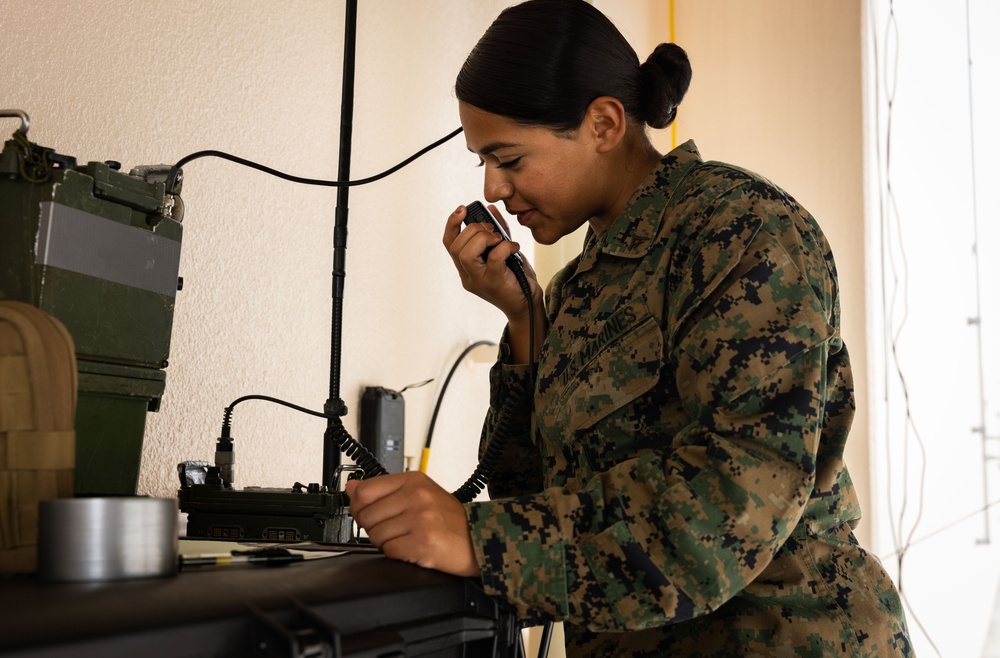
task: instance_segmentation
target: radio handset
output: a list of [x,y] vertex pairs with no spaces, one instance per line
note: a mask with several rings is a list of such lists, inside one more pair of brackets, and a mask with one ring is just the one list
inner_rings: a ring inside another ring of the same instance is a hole
[[[483,223],[492,224],[494,231],[501,236],[503,240],[510,241],[510,238],[503,226],[479,201],[474,201],[466,206],[466,218],[463,220],[466,225],[470,225],[474,223]],[[516,272],[523,266],[519,254],[515,253],[505,261],[509,267]],[[485,262],[489,253],[495,247],[491,246],[484,251],[481,256]]]
[[[454,495],[462,502],[470,502],[486,485],[500,461],[513,434],[514,418],[520,415],[525,405],[530,405],[530,400],[524,400],[521,392],[514,390],[505,401],[479,464],[473,474],[468,480]],[[513,272],[526,299],[529,317],[529,352],[534,355],[534,312],[530,286],[519,254],[514,253],[504,261]],[[510,237],[497,219],[478,201],[473,201],[466,206],[465,224],[480,223],[490,223],[503,240],[510,241]],[[488,247],[481,256],[484,262],[493,247]]]

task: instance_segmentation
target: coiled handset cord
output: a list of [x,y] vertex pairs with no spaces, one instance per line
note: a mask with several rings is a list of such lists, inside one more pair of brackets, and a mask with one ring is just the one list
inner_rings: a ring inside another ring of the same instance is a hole
[[[511,438],[512,433],[513,415],[521,408],[525,401],[521,392],[515,390],[510,393],[505,401],[484,452],[475,470],[469,478],[453,495],[463,504],[471,502],[483,491],[493,474]],[[511,269],[525,297],[528,309],[529,329],[529,358],[532,364],[532,372],[529,385],[529,391],[533,396],[534,386],[534,334],[535,318],[530,286],[521,261],[516,255],[511,255],[504,262]]]
[[[486,448],[477,466],[468,479],[453,495],[462,504],[471,502],[482,492],[492,476],[512,435],[513,414],[524,404],[522,392],[515,389],[506,399]],[[327,418],[333,421],[326,430],[325,437],[330,439],[363,470],[364,478],[376,477],[388,473],[372,453],[347,433],[339,414],[331,418],[328,414],[314,411],[271,397],[260,395],[249,395],[237,399],[225,409],[222,436],[231,442],[230,431],[233,407],[244,400],[261,399],[284,405],[311,415]],[[534,310],[529,283],[521,262],[516,256],[512,255],[505,262],[513,272],[528,304],[529,329],[529,358],[531,362],[531,373],[528,391],[533,397],[536,368],[534,341]],[[547,658],[553,627],[552,621],[544,623],[538,651],[538,658]],[[518,655],[524,657],[524,649],[519,636]]]
[[[521,390],[515,390],[510,392],[499,415],[486,448],[473,474],[453,495],[463,504],[471,502],[481,493],[492,476],[512,436],[513,416],[525,402]],[[529,358],[531,365],[528,393],[533,400],[537,362],[535,355],[535,326],[534,309],[530,286],[521,261],[515,254],[504,261],[513,272],[528,304],[529,334]],[[547,658],[553,629],[553,621],[544,623],[537,654],[537,658]],[[525,654],[520,634],[518,635],[517,656],[522,658]]]

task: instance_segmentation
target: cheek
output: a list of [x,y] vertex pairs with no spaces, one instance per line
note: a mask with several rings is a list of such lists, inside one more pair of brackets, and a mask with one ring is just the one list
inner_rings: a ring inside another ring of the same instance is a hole
[[557,215],[565,215],[568,209],[579,201],[581,191],[590,185],[580,169],[579,163],[574,163],[569,156],[561,153],[558,158],[553,155],[527,170],[523,171],[514,183],[518,194],[533,205],[550,211]]
[[548,170],[544,172],[538,172],[526,177],[522,182],[521,189],[526,196],[533,196],[535,202],[545,205],[562,205],[573,196],[572,176],[557,173],[564,170]]

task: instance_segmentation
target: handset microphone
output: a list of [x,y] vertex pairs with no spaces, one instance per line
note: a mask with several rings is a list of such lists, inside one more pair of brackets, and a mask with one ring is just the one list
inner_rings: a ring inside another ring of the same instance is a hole
[[[464,222],[467,226],[476,223],[482,223],[491,224],[496,232],[501,236],[503,240],[512,241],[502,225],[479,201],[474,201],[466,206],[466,215]],[[516,272],[523,267],[519,254],[515,253],[509,257],[505,261],[510,268]],[[485,262],[489,253],[495,247],[491,246],[484,251],[481,256]]]

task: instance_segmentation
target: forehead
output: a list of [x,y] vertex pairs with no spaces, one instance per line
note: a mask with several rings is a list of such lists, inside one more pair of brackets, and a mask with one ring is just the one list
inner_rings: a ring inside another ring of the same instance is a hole
[[529,146],[555,137],[550,129],[540,126],[526,126],[506,117],[491,113],[460,101],[459,111],[468,149],[480,155],[487,155],[495,151],[505,148]]

